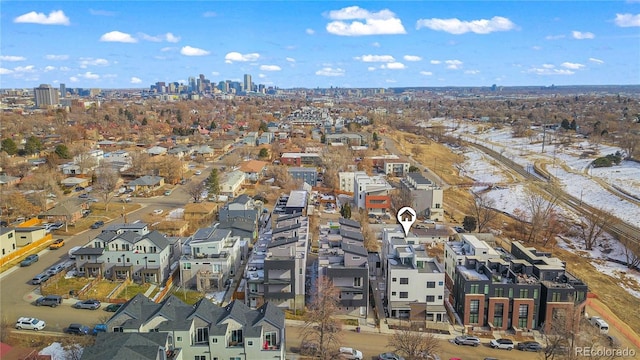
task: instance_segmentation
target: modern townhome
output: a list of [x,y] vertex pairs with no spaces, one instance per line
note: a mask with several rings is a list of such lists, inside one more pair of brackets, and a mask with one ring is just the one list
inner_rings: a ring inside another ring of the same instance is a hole
[[180,260],[180,279],[182,286],[195,287],[199,291],[219,291],[224,290],[225,283],[237,273],[241,260],[241,239],[237,236],[232,236],[231,229],[222,229],[216,224],[212,226],[197,230],[194,235],[186,239],[183,249],[183,255]]
[[354,227],[353,221],[341,218],[337,223],[333,221],[320,225],[318,260],[318,277],[325,277],[331,280],[332,284],[340,290],[339,303],[342,309],[347,312],[357,311],[360,316],[366,317],[369,300],[369,276],[368,253],[363,244],[364,239],[359,228]]
[[467,256],[462,265],[457,265],[454,277],[454,308],[466,327],[488,327],[493,330],[514,329],[518,334],[547,326],[562,312],[572,313],[576,308],[584,308],[588,286],[566,271],[564,263],[558,259],[550,257],[548,253],[538,253],[534,248],[527,248],[519,242],[513,242],[511,254],[499,248],[502,258],[488,258],[481,260],[474,256]]
[[77,271],[88,277],[105,277],[113,279],[140,279],[145,282],[160,283],[168,277],[171,258],[178,255],[179,249],[176,238],[169,238],[157,231],[149,231],[147,224],[143,223],[129,223],[125,224],[113,224],[106,228],[92,240],[82,247],[74,252]]
[[219,210],[218,217],[220,221],[228,221],[237,218],[243,219],[257,223],[260,216],[263,210],[263,202],[255,200],[246,194],[242,194],[236,198],[224,204]]
[[382,249],[383,261],[383,270],[386,274],[386,303],[388,307],[390,318],[409,319],[413,321],[423,321],[441,322],[446,321],[446,309],[444,305],[445,281],[445,274],[436,258],[428,256],[423,244],[409,244],[402,229],[395,231],[383,231],[383,245]]
[[435,221],[441,221],[444,219],[443,196],[443,192],[442,188],[438,186],[431,181],[425,178],[421,173],[411,172],[406,175],[400,182],[400,191],[402,199],[407,199],[407,201],[416,212],[418,216],[423,216]]
[[459,241],[453,241],[445,242],[444,251],[444,268],[446,275],[446,285],[451,291],[453,288],[453,282],[456,266],[465,264],[465,258],[472,256],[481,261],[485,261],[487,259],[497,259],[501,257],[501,254],[491,247],[487,242],[479,240],[476,236],[468,234],[461,234]]
[[187,360],[183,356],[181,349],[175,348],[171,342],[173,339],[170,333],[166,332],[130,333],[109,333],[101,332],[97,334],[95,345],[84,347],[80,360],[114,360],[125,359],[148,360]]
[[272,231],[271,239],[263,242],[259,241],[254,248],[254,252],[248,262],[246,276],[246,293],[245,297],[247,305],[253,308],[260,306],[265,302],[271,302],[281,307],[292,309],[303,309],[305,304],[305,296],[306,262],[309,245],[309,223],[308,218],[299,213],[289,215],[281,215],[276,220],[276,224]]
[[126,303],[106,322],[107,332],[138,333],[165,333],[169,335],[168,350],[179,351],[184,359],[211,360],[278,359],[285,360],[285,330],[284,313],[272,303],[265,303],[254,311],[236,299],[224,307],[216,306],[205,297],[192,306],[171,295],[158,304],[139,294]]

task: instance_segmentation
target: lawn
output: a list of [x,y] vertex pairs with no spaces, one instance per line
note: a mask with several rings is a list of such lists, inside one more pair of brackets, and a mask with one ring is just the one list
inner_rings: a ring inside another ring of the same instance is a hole
[[93,286],[89,290],[85,295],[87,298],[106,299],[109,294],[121,283],[108,280],[103,280],[98,282]]
[[43,294],[54,294],[62,296],[64,295],[68,295],[71,290],[73,290],[76,292],[82,289],[85,285],[89,283],[90,279],[82,277],[77,277],[67,278],[61,277],[58,281],[53,283],[47,282],[45,287],[43,289]]
[[177,289],[172,292],[172,294],[186,303],[191,305],[194,304],[202,298],[204,297],[204,294],[200,292],[191,290],[190,290]]
[[140,284],[133,283],[122,289],[122,291],[116,296],[117,298],[130,299],[140,293],[144,294],[150,287],[151,285],[150,283]]

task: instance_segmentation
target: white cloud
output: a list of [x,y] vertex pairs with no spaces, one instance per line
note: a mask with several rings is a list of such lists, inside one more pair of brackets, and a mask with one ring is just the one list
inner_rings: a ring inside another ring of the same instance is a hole
[[261,65],[260,68],[260,70],[265,71],[280,71],[281,69],[281,67],[276,65]]
[[213,11],[208,11],[202,14],[203,17],[216,17],[217,15],[217,13]]
[[129,34],[118,31],[112,31],[102,35],[100,38],[100,41],[105,42],[111,42],[132,43],[137,43],[137,39],[134,38]]
[[259,76],[257,77],[261,78],[265,78],[268,77],[264,74],[261,73],[257,75]]
[[92,58],[80,58],[80,68],[86,68],[89,66],[108,66],[109,64],[108,60],[100,58],[96,59]]
[[541,68],[531,68],[527,70],[528,73],[532,73],[538,75],[571,75],[575,74],[575,72],[570,70],[562,69],[558,69],[543,67]]
[[394,56],[388,55],[364,55],[362,56],[353,58],[356,60],[359,60],[363,62],[394,62],[395,60]]
[[457,35],[472,32],[478,34],[487,34],[499,31],[507,31],[515,29],[516,25],[506,17],[495,16],[488,20],[486,19],[467,21],[462,21],[456,18],[444,19],[433,18],[431,19],[421,19],[417,21],[416,30],[425,27],[437,31],[442,31]]
[[99,10],[89,9],[89,13],[92,15],[103,16],[115,16],[116,14],[116,12],[104,10]]
[[70,69],[70,68],[65,66],[61,66],[59,69],[59,71],[69,71]]
[[480,73],[480,71],[478,70],[468,70],[464,71],[465,74],[469,74],[474,75]]
[[441,63],[441,61],[439,60],[431,60],[430,63],[434,65],[442,64]]
[[77,77],[73,76],[69,78],[71,82],[78,82],[79,80]]
[[386,79],[385,82],[388,83],[396,83],[397,81],[393,79]]
[[69,19],[62,10],[58,10],[50,12],[48,16],[43,13],[37,13],[34,11],[21,15],[14,19],[14,23],[32,23],[44,25],[70,25]]
[[56,69],[54,66],[46,66],[44,69],[45,73],[46,72],[52,71]]
[[296,62],[296,59],[290,57],[286,57],[286,61],[294,63]]
[[578,40],[587,39],[591,39],[595,38],[595,35],[593,33],[589,32],[572,31],[572,35],[574,39],[580,39]]
[[25,73],[29,73],[34,72],[35,68],[35,66],[33,65],[29,65],[27,66],[19,66],[14,68],[13,70],[14,72]]
[[366,69],[369,71],[374,71],[377,69],[375,67],[371,66],[370,66]]
[[77,76],[83,77],[87,79],[96,80],[100,78],[100,76],[91,72],[85,72],[84,74],[80,74]]
[[5,75],[13,73],[15,71],[8,69],[4,68],[0,68],[0,75]]
[[1,55],[0,55],[0,61],[14,62],[27,60],[26,59],[26,58],[22,56]]
[[177,48],[173,47],[164,47],[160,49],[160,51],[165,52],[177,50]]
[[[395,17],[394,13],[387,9],[382,10],[374,13],[356,6],[352,6],[337,10],[332,10],[326,16],[334,21],[327,24],[326,29],[329,33],[336,35],[345,36],[382,35],[389,34],[407,34],[400,19]],[[365,21],[354,21],[348,22],[344,20],[357,20],[357,19]]]
[[405,65],[399,62],[393,62],[386,64],[386,68],[389,69],[395,70],[400,69],[404,69],[405,67]]
[[604,62],[605,61],[595,58],[589,58],[588,60],[595,63],[599,64],[603,64]]
[[560,39],[565,38],[565,35],[549,35],[544,38],[547,40],[556,40]]
[[543,64],[542,67],[546,69],[551,69],[555,68],[555,65],[551,64]]
[[419,56],[411,55],[406,55],[402,58],[406,61],[415,62],[420,61],[423,59]]
[[305,30],[306,34],[310,35],[314,35],[315,33],[315,31],[313,29],[309,28],[308,28]]
[[181,48],[180,53],[185,56],[203,56],[208,55],[211,53],[210,52],[203,49],[193,47],[189,46],[185,46]]
[[371,44],[373,47],[379,48],[381,46],[379,42],[375,42]]
[[142,83],[142,80],[140,78],[136,77],[131,77],[130,82],[132,84],[137,84]]
[[421,71],[419,72],[421,75],[428,76],[432,76],[433,74],[432,72],[428,71]]
[[561,66],[568,69],[577,70],[585,67],[585,65],[577,63],[565,62],[561,64]]
[[220,73],[216,71],[212,71],[211,74],[211,75],[215,76],[219,76],[220,74]]
[[539,51],[543,49],[541,46],[532,46],[532,50]]
[[459,60],[446,60],[445,63],[446,64],[448,69],[454,69],[452,70],[460,69],[463,64],[463,62]]
[[258,60],[260,56],[258,53],[254,53],[242,54],[238,52],[228,52],[225,57],[225,62],[227,63],[240,62],[247,62],[256,61]]
[[331,76],[329,77],[344,76],[346,71],[340,68],[339,68],[325,67],[315,72],[316,75],[323,76]]
[[168,33],[166,33],[165,36],[166,41],[172,43],[176,43],[180,41],[180,37],[178,36],[176,36],[170,32]]
[[640,14],[632,15],[634,14],[625,13],[627,14],[616,14],[616,17],[614,21],[615,24],[620,27],[640,27]]
[[50,60],[54,60],[59,61],[68,60],[70,56],[66,55],[56,55],[48,54],[50,55],[45,55],[45,59]]
[[176,36],[169,32],[169,33],[153,36],[143,33],[139,33],[139,37],[143,40],[154,42],[160,42],[165,41],[173,43],[176,43],[180,41],[180,37]]

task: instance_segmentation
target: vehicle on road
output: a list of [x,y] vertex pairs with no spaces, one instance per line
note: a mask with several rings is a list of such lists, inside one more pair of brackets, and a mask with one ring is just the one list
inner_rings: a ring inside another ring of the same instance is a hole
[[62,299],[61,296],[55,295],[46,295],[48,296],[41,297],[36,300],[35,303],[36,306],[45,306],[56,307],[62,303]]
[[64,239],[63,239],[59,238],[61,239],[56,239],[52,244],[51,243],[49,248],[52,250],[55,250],[60,248],[64,246]]
[[378,356],[378,360],[403,360],[405,359],[401,356],[397,354],[389,352],[385,352],[387,353],[383,353]]
[[480,340],[478,337],[464,335],[455,337],[454,342],[457,345],[465,345],[472,346],[476,347],[480,345]]
[[56,264],[48,269],[47,272],[48,274],[52,276],[57,274],[61,272],[65,269],[65,266],[62,264]]
[[363,355],[361,351],[348,347],[340,347],[339,350],[340,356],[345,359],[352,360],[361,360],[363,359]]
[[83,335],[87,335],[89,332],[89,327],[85,326],[86,325],[72,323],[66,328],[64,332],[68,334]]
[[122,198],[121,201],[121,202],[125,203],[129,203],[133,200],[129,197],[124,197],[126,198]]
[[200,175],[203,173],[199,170],[198,170],[193,173],[196,175]]
[[38,261],[39,260],[39,256],[37,254],[34,254],[27,256],[20,264],[21,267],[24,267],[29,266]]
[[98,221],[94,222],[91,226],[92,229],[97,229],[103,226],[104,226],[104,221]]
[[117,312],[123,304],[108,304],[110,305],[106,306],[104,310],[108,312]]
[[17,321],[15,325],[15,328],[21,330],[34,330],[36,331],[41,330],[45,328],[46,324],[43,320],[40,320],[36,318],[24,317],[20,317]]
[[497,349],[513,350],[515,346],[512,340],[508,339],[500,338],[502,339],[492,339],[490,342],[490,347]]
[[101,305],[100,301],[93,299],[89,299],[87,300],[79,301],[75,303],[73,307],[77,308],[78,309],[87,309],[94,310],[99,309]]
[[33,285],[37,285],[41,284],[45,282],[49,279],[51,275],[48,273],[42,273],[37,275],[31,280],[31,284]]
[[299,351],[301,355],[308,356],[316,356],[318,353],[319,349],[317,344],[313,342],[307,341],[303,341],[300,346],[300,347]]
[[168,196],[171,195],[171,190],[167,190],[164,192],[164,196]]
[[154,215],[161,215],[163,212],[163,210],[161,209],[155,209],[153,212]]
[[535,341],[524,341],[526,342],[521,342],[516,345],[517,349],[523,351],[528,351],[535,352],[542,351],[543,349],[542,345],[539,343]]
[[64,225],[64,223],[60,221],[56,222],[54,222],[54,223],[50,225],[50,229],[53,230],[57,230],[61,229]]

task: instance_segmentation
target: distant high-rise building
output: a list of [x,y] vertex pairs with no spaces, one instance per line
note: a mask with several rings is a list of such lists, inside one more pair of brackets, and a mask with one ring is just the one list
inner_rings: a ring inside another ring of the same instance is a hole
[[252,78],[250,74],[245,74],[244,77],[244,90],[245,92],[249,92],[252,91]]
[[44,107],[54,105],[59,105],[59,100],[58,91],[49,84],[41,84],[40,86],[34,89],[34,93],[35,97],[36,107]]
[[195,77],[189,77],[189,90],[190,92],[194,92],[197,91],[197,85]]
[[65,98],[66,96],[66,85],[63,83],[61,83],[60,86],[60,96],[61,98]]
[[198,84],[198,92],[200,93],[204,92],[205,82],[206,79],[204,75],[202,74],[199,75]]

